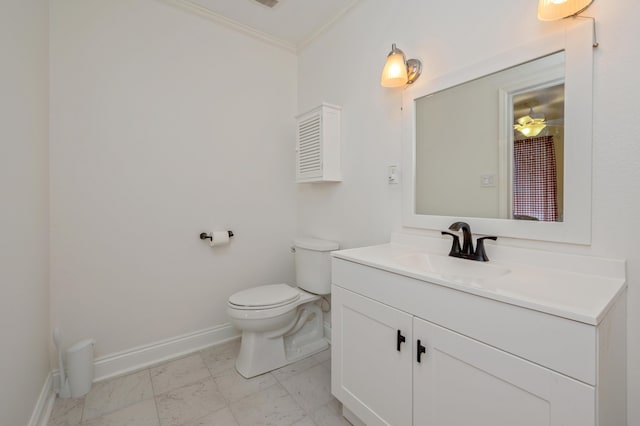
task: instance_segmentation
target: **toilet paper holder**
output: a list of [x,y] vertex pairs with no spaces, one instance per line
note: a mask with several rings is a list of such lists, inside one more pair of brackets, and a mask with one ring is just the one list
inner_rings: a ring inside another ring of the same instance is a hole
[[[205,240],[208,239],[213,241],[213,237],[212,235],[205,232],[201,232],[203,233],[200,233],[199,237],[201,240]],[[229,230],[227,231],[230,238],[234,236],[234,235],[233,231]]]

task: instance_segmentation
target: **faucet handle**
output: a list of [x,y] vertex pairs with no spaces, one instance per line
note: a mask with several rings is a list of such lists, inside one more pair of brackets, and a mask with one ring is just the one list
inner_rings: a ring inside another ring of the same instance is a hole
[[485,237],[477,238],[476,243],[476,250],[474,256],[476,260],[487,261],[489,260],[488,255],[487,257],[484,245],[484,240],[490,239],[496,241],[498,237],[494,236],[489,236]]
[[459,257],[461,253],[461,249],[459,237],[458,235],[448,232],[444,231],[440,231],[442,235],[447,235],[453,237],[453,240],[451,249],[449,253],[449,256],[454,256]]

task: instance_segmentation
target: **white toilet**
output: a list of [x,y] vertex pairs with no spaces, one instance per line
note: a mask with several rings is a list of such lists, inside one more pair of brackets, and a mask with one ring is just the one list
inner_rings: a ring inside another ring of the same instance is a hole
[[255,287],[233,294],[228,301],[228,313],[234,326],[242,332],[240,352],[236,361],[236,369],[242,376],[249,378],[281,367],[327,348],[328,344],[324,336],[323,314],[318,302],[322,296],[330,293],[331,277],[330,251],[337,250],[340,246],[335,242],[309,238],[294,239],[297,288],[284,284],[277,284]]

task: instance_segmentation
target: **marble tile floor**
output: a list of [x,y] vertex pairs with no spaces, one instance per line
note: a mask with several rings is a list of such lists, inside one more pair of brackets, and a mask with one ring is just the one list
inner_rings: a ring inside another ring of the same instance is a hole
[[330,394],[330,351],[326,350],[290,365],[254,378],[246,379],[237,373],[234,366],[235,358],[239,349],[239,339],[217,346],[131,374],[94,384],[90,392],[84,398],[56,400],[48,426],[301,426],[342,426],[350,424],[341,416],[341,404]]

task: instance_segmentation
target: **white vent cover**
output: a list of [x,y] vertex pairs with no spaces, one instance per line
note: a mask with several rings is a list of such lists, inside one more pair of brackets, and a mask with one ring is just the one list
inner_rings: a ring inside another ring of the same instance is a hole
[[340,119],[341,107],[323,103],[321,106],[298,116],[296,156],[296,182],[341,181],[340,156]]
[[256,2],[261,4],[270,8],[272,8],[279,3],[279,0],[255,0]]
[[303,175],[308,175],[320,173],[322,168],[321,147],[321,129],[322,121],[321,112],[319,111],[298,122],[298,174]]

